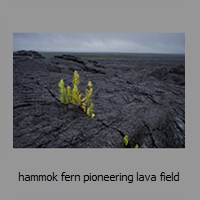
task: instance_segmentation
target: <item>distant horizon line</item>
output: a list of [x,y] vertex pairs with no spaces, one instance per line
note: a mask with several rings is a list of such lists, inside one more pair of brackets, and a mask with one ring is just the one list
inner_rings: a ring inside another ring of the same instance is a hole
[[181,55],[185,55],[185,53],[163,53],[165,52],[160,53],[154,52],[155,53],[149,52],[100,52],[102,51],[96,52],[97,51],[93,52],[89,51],[88,52],[84,51],[84,52],[82,50],[82,52],[66,51],[45,51],[31,50],[27,50],[21,49],[23,50],[16,50],[12,52],[23,51],[32,51],[41,52],[46,53],[44,52],[51,53],[56,53],[54,52],[58,53],[121,53],[121,54],[125,53],[129,53],[132,54],[130,53],[139,54],[172,54]]

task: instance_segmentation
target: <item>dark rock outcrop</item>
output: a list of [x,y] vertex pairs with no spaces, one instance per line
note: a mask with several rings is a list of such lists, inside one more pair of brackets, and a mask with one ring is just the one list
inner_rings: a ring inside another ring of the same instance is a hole
[[20,59],[18,58],[22,58],[25,57],[30,59],[35,58],[44,58],[42,55],[35,51],[30,51],[32,50],[28,51],[23,50],[19,51],[13,53],[13,58],[15,59],[16,58]]
[[[137,144],[142,148],[185,148],[185,72],[184,61],[160,61],[158,62],[149,60],[141,61],[130,60],[128,61],[117,60],[107,61],[94,61],[81,59],[74,56],[64,55],[51,58],[45,59],[36,52],[30,51],[21,51],[13,53],[13,148],[125,148],[123,137],[129,135],[129,147],[133,148]],[[92,99],[95,107],[95,119],[90,118],[76,107],[70,104],[67,106],[62,105],[59,100],[58,85],[59,79],[64,79],[66,85],[71,85],[71,82],[74,70],[77,70],[80,76],[80,88],[83,94],[89,80],[93,82],[93,95]]]

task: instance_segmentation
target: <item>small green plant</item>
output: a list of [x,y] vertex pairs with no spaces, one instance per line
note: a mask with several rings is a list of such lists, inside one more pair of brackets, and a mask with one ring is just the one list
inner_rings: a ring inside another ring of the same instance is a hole
[[60,100],[63,104],[68,104],[68,101],[66,93],[66,89],[65,88],[63,79],[61,79],[58,85],[59,86]]
[[127,146],[129,141],[128,140],[128,135],[126,135],[125,134],[124,139],[125,146]]
[[[125,134],[124,139],[125,146],[128,146],[129,140],[128,139],[128,135],[126,135]],[[138,148],[138,144],[136,144],[134,148]]]
[[73,88],[72,88],[69,86],[66,87],[65,88],[63,79],[62,78],[58,84],[60,96],[60,100],[63,104],[67,105],[69,101],[74,105],[78,105],[79,108],[89,116],[92,118],[96,117],[95,116],[94,111],[94,105],[91,100],[91,98],[93,90],[93,86],[91,81],[88,82],[88,86],[89,88],[85,90],[85,96],[83,99],[81,94],[78,88],[79,83],[80,83],[79,79],[79,75],[77,71],[74,71],[74,76],[73,74],[72,82]]

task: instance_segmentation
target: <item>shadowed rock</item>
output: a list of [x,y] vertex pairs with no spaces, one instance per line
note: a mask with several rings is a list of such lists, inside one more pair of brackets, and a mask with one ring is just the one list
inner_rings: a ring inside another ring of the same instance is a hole
[[[108,60],[96,61],[86,60],[68,55],[56,56],[53,58],[44,59],[39,53],[31,51],[32,52],[20,51],[13,54],[13,147],[16,148],[125,148],[123,137],[129,135],[129,143],[128,147],[133,148],[137,143],[140,148],[185,148],[185,76],[184,61],[162,60],[157,61],[147,60],[143,61],[133,60],[126,61],[122,60]],[[65,106],[59,102],[58,83],[63,78],[66,86],[71,84],[73,73],[76,69],[80,76],[80,83],[79,87],[83,95],[89,80],[93,82],[93,93],[92,100],[94,104],[96,117],[93,119],[89,117],[76,106],[71,105]]]

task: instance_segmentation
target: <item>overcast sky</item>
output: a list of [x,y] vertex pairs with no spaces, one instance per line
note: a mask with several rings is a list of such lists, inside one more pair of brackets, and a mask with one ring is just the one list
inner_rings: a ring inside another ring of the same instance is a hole
[[68,33],[64,34],[58,33],[13,33],[13,51],[24,50],[47,51],[73,52],[122,52],[145,53],[172,53],[185,54],[185,33]]

